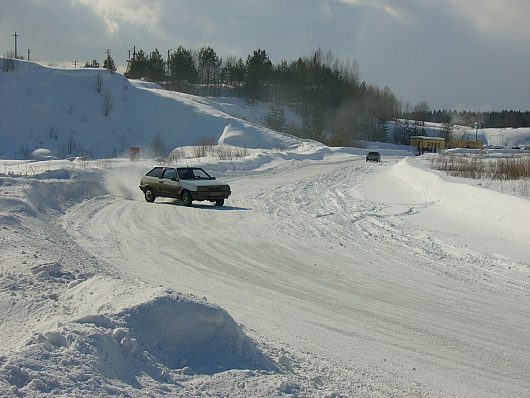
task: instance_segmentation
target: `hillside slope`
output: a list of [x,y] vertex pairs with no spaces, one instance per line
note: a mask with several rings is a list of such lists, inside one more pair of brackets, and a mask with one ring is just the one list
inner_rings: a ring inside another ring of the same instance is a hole
[[217,142],[221,137],[227,125],[233,139],[226,139],[222,142],[253,148],[294,148],[301,144],[302,140],[261,127],[228,115],[196,97],[157,89],[127,80],[123,75],[102,69],[67,69],[51,68],[24,61],[16,61],[14,72],[0,72],[0,138],[3,144],[0,150],[0,158],[28,159],[36,148],[47,148],[56,156],[87,155],[91,157],[107,157],[126,153],[130,146],[140,146],[143,154],[149,153],[155,140],[168,152],[176,147],[197,144],[206,140]]

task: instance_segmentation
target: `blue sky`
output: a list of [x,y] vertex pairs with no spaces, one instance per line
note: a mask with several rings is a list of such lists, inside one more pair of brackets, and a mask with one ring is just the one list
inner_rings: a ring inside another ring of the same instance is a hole
[[266,49],[274,63],[284,59],[290,61],[320,48],[331,51],[339,59],[356,63],[361,79],[380,87],[389,86],[397,96],[413,104],[426,100],[432,108],[497,109],[530,109],[530,25],[527,20],[530,13],[530,1],[524,0],[213,0],[0,0],[0,55],[13,50],[13,31],[18,31],[18,52],[25,55],[30,47],[32,59],[70,66],[76,60],[81,63],[94,59],[103,60],[107,48],[118,65],[124,65],[132,46],[150,51],[157,47],[163,55],[180,45],[193,50],[205,45],[213,47],[221,58],[231,55],[244,58],[256,48]]

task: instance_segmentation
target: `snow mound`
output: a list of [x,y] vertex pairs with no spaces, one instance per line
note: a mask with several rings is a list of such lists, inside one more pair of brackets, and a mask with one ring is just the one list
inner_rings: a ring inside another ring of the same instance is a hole
[[289,135],[280,133],[261,127],[254,126],[250,124],[236,120],[225,126],[221,135],[218,140],[218,144],[223,145],[229,145],[241,147],[260,149],[268,149],[277,148],[281,149],[296,148],[301,144],[301,140]]
[[32,158],[36,160],[50,160],[57,159],[51,154],[53,153],[49,150],[44,148],[40,148],[35,150],[32,152]]
[[133,79],[129,80],[132,85],[138,88],[151,89],[157,89],[164,90],[164,88],[160,85],[156,83],[143,80],[139,79]]
[[0,386],[4,385],[4,390],[22,394],[30,392],[72,394],[83,392],[94,394],[123,394],[131,388],[142,389],[161,382],[178,388],[178,376],[184,374],[206,374],[211,375],[228,370],[241,369],[274,371],[278,370],[271,360],[259,351],[225,310],[205,302],[175,294],[159,296],[113,315],[85,315],[72,322],[56,324],[56,328],[35,334],[21,350],[4,362],[0,361]]
[[135,341],[159,362],[171,369],[187,367],[198,373],[211,374],[231,369],[253,369],[274,370],[273,363],[259,351],[225,310],[207,303],[188,300],[178,296],[157,297],[152,301],[138,306],[120,314],[121,321],[129,331],[128,336],[123,337],[121,341]]

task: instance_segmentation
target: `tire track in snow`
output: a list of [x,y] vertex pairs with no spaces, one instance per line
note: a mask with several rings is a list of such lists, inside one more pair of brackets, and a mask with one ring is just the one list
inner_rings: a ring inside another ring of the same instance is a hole
[[[432,203],[413,203],[403,211],[394,205],[364,199],[362,190],[365,178],[386,168],[353,161],[285,162],[266,172],[243,175],[230,181],[234,193],[223,210],[202,204],[188,209],[170,200],[158,200],[154,205],[138,200],[111,198],[101,201],[90,201],[75,208],[65,218],[65,225],[82,245],[114,264],[122,271],[142,280],[206,296],[222,306],[256,333],[298,352],[306,351],[337,364],[337,375],[341,375],[340,367],[352,361],[362,368],[380,393],[394,389],[406,393],[434,392],[437,396],[466,392],[470,395],[491,395],[499,385],[516,393],[530,386],[520,377],[530,369],[528,358],[516,346],[527,348],[524,328],[529,322],[524,304],[502,294],[499,288],[492,292],[478,284],[469,290],[471,276],[447,275],[443,270],[458,266],[467,269],[461,258],[450,253],[424,231],[410,229],[401,218]],[[426,242],[423,253],[412,250],[420,242]],[[506,333],[512,341],[503,341]]]

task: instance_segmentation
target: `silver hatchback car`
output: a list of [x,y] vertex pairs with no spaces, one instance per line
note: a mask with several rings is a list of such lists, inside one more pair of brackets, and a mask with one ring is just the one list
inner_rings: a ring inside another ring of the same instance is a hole
[[151,169],[146,175],[141,178],[139,187],[144,194],[145,200],[149,202],[154,202],[157,197],[167,197],[181,199],[186,206],[191,206],[193,200],[200,201],[208,201],[212,202],[217,206],[224,206],[224,201],[231,193],[230,186],[216,181],[216,178],[211,176],[201,168],[195,167],[170,167],[158,166]]

